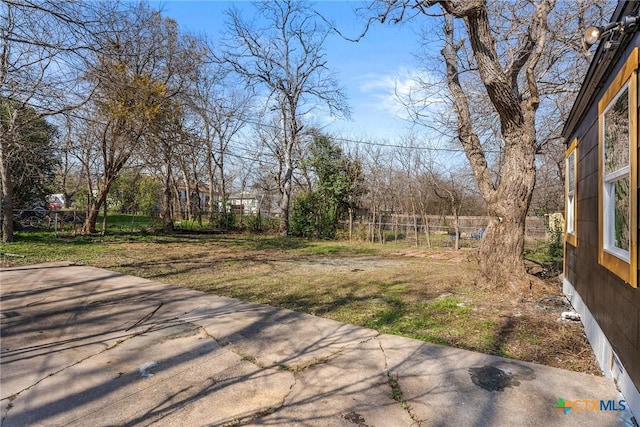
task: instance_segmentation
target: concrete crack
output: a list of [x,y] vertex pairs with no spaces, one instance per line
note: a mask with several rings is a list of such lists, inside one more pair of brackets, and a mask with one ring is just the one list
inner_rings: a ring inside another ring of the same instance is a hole
[[388,375],[389,370],[388,367],[388,362],[387,358],[386,353],[379,338],[380,334],[374,337],[377,340],[378,344],[383,356],[385,364],[384,368]]
[[367,343],[372,340],[377,339],[378,339],[381,334],[380,332],[376,331],[378,333],[375,335],[370,337],[363,340],[358,343],[362,344]]
[[200,330],[208,337],[214,341],[220,348],[225,348],[232,353],[240,357],[242,361],[247,361],[262,369],[266,367],[260,364],[254,356],[244,353],[232,347],[228,348],[229,346],[222,343],[214,336],[210,334],[204,326],[193,323],[191,324],[195,325]]
[[297,383],[297,379],[295,373],[292,374],[293,381],[289,388],[289,390],[285,396],[282,399],[279,405],[262,410],[257,412],[250,416],[244,421],[240,424],[241,423],[229,425],[247,425],[261,418],[279,411],[286,406],[286,402],[292,392],[294,388]]
[[[13,406],[13,402],[23,393],[35,387],[47,379],[56,375],[66,370],[82,363],[92,358],[100,355],[115,348],[131,339],[149,332],[159,325],[160,325],[178,320],[177,317],[164,320],[164,321],[153,323],[143,330],[131,334],[117,340],[112,344],[96,353],[87,356],[55,371],[50,373],[27,387],[9,396],[0,398],[0,402],[8,401],[6,408],[7,408],[6,412],[0,420],[0,425],[3,424]],[[159,309],[162,304],[153,311],[142,319],[148,319]],[[141,322],[137,322],[139,325]]]
[[312,367],[326,363],[333,358],[344,351],[347,347],[343,347],[336,350],[325,356],[317,357],[305,364],[301,365],[290,366],[284,363],[279,364],[277,365],[278,369],[285,370],[295,373],[299,373]]
[[385,371],[387,376],[387,380],[389,385],[391,389],[391,397],[399,404],[402,409],[404,409],[417,426],[422,426],[423,421],[416,416],[413,412],[411,407],[409,403],[405,400],[403,392],[399,383],[399,377],[398,373],[394,378],[389,369],[388,361],[386,353],[382,345],[382,342],[378,339],[379,346],[384,358],[385,366]]

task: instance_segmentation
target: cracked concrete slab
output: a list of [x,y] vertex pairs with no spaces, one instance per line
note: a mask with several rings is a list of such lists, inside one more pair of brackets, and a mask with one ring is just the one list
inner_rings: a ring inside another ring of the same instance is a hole
[[[150,308],[149,300],[131,289],[103,289],[101,283],[121,276],[115,273],[104,271],[79,279],[53,274],[53,267],[45,269],[2,271],[2,313],[12,313],[11,316],[2,315],[2,341],[0,345],[2,353],[2,366],[8,365],[12,368],[3,370],[2,398],[10,396],[69,365],[108,348],[118,341],[129,338],[141,329],[140,325],[134,326],[143,311]],[[30,274],[28,282],[21,282],[19,272]],[[135,287],[138,282],[130,280],[129,285]],[[59,267],[59,272],[71,267]],[[109,293],[109,298],[105,299],[105,293]]]
[[618,399],[613,382],[602,378],[508,360],[381,334],[375,331],[299,313],[208,294],[90,267],[53,263],[0,270],[0,391],[3,426],[48,425],[104,426],[109,425],[311,425],[315,426],[464,425],[617,425],[616,413],[563,414],[554,408],[557,399]]
[[[254,425],[297,425],[301,420],[303,425],[314,426],[408,426],[415,424],[409,414],[394,400],[387,375],[385,358],[376,337],[346,348],[327,360],[322,360],[307,368],[303,368],[296,373],[296,382],[282,409],[256,421]],[[313,418],[306,415],[313,414]]]
[[614,426],[622,423],[614,411],[575,411],[566,415],[554,407],[560,397],[570,401],[586,399],[599,400],[619,400],[618,393],[610,380],[599,377],[447,347],[389,335],[381,335],[379,339],[387,357],[390,375],[396,378],[405,400],[417,418],[430,426],[466,425],[483,426],[510,425],[538,427],[542,425],[558,426]]
[[[275,366],[286,365],[294,369],[310,365],[321,359],[326,358],[346,347],[356,345],[377,335],[376,331],[317,317],[313,317],[283,309],[275,309],[259,322],[254,322],[251,327],[245,328],[239,333],[225,336],[224,340],[237,352],[251,357],[262,366]],[[219,336],[220,328],[210,322],[206,322],[205,328],[215,336]]]
[[234,353],[222,348],[200,328],[190,323],[174,322],[157,325],[145,332],[87,360],[69,367],[17,396],[7,417],[3,422],[4,426],[47,425],[90,425],[96,422],[100,425],[149,425],[155,423],[180,425],[223,424],[249,420],[255,414],[279,407],[293,384],[293,374],[283,371],[261,369]]

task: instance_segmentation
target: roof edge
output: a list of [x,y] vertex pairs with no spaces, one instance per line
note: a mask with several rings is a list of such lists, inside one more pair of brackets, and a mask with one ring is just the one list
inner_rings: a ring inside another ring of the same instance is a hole
[[[579,92],[574,102],[571,110],[562,130],[561,135],[567,142],[571,139],[573,132],[594,101],[595,97],[606,82],[608,74],[603,71],[608,69],[617,62],[622,54],[633,38],[633,33],[628,33],[622,40],[620,45],[614,50],[605,51],[604,44],[600,41],[582,84]],[[609,22],[614,22],[619,21],[622,16],[632,13],[640,3],[635,1],[619,1],[619,2]]]

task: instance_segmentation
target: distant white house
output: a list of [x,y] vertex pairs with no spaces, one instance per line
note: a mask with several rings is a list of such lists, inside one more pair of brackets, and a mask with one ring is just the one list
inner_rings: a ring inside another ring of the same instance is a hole
[[230,195],[228,199],[228,203],[231,207],[231,211],[235,213],[249,215],[256,215],[260,211],[264,196],[260,194],[248,192],[247,191]]

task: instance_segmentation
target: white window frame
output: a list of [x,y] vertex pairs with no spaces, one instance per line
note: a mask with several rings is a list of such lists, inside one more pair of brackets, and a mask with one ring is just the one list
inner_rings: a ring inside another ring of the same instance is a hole
[[[628,263],[630,262],[630,246],[631,242],[629,242],[629,249],[623,249],[616,246],[615,241],[615,186],[617,182],[627,178],[631,184],[631,164],[632,148],[630,143],[628,149],[628,163],[614,171],[606,173],[605,164],[606,159],[605,152],[605,145],[603,142],[602,147],[602,190],[603,220],[602,224],[603,242],[603,250],[619,258]],[[605,119],[606,115],[616,103],[622,94],[626,92],[630,102],[630,83],[628,80],[619,90],[615,96],[609,103],[601,113],[602,127],[606,127],[606,123]],[[627,213],[629,220],[628,227],[631,228],[631,208]],[[632,113],[629,105],[627,105],[629,117]],[[631,206],[631,194],[629,194],[629,206]],[[633,230],[628,229],[629,237]],[[631,120],[629,120],[629,126],[631,126]],[[629,133],[633,132],[630,128]],[[633,191],[630,187],[630,193]]]

